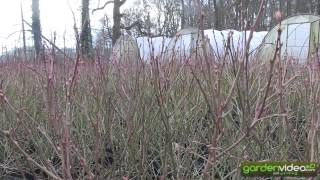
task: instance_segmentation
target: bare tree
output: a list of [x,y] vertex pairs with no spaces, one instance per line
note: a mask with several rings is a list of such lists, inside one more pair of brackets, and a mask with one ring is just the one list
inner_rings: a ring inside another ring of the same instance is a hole
[[220,22],[221,22],[219,9],[221,8],[219,7],[218,6],[217,1],[215,0],[213,0],[214,12],[214,16],[215,24],[214,22],[215,29],[220,29],[221,27]]
[[24,21],[24,17],[22,7],[22,3],[21,6],[21,21],[22,29],[23,43],[23,50],[25,60],[27,57],[26,53],[27,55],[26,48],[26,41],[25,30]]
[[320,1],[319,0],[315,2],[317,2],[317,14],[320,15]]
[[89,0],[82,0],[82,4],[81,19],[81,29],[80,38],[81,52],[84,57],[89,58],[91,54],[92,44],[92,39],[90,23],[89,6]]
[[38,58],[41,52],[42,40],[41,31],[40,14],[39,4],[39,0],[32,0],[32,31],[34,43],[35,53],[36,51],[36,55]]
[[120,11],[121,6],[127,1],[125,0],[111,0],[113,1],[108,1],[101,7],[99,7],[93,10],[93,12],[104,9],[107,5],[112,3],[114,4],[113,11],[113,20],[112,37],[112,42],[114,45],[116,41],[121,35],[121,19],[123,15]]
[[[193,27],[197,26],[198,20],[198,6],[201,6],[201,13],[203,15],[203,28],[209,29],[212,28],[220,30],[225,29],[245,30],[252,25],[256,18],[258,13],[259,1],[253,0],[207,0],[203,1],[185,0],[178,0],[174,1],[170,0],[140,0],[139,2],[145,5],[151,5],[156,8],[156,16],[150,17],[150,13],[155,10],[144,7],[133,7],[121,13],[120,8],[127,0],[109,0],[101,7],[94,10],[104,9],[106,5],[114,3],[113,16],[112,39],[113,44],[120,37],[122,29],[135,33],[136,35],[159,36],[173,36],[180,26],[181,29],[189,26]],[[287,17],[293,15],[303,13],[310,13],[319,14],[320,10],[320,0],[266,0],[264,8],[265,8],[263,20],[256,25],[256,30],[268,30],[273,27],[274,27],[277,22],[273,17],[274,13],[279,10]]]
[[120,7],[127,1],[125,0],[116,0],[114,1],[113,16],[113,24],[114,22],[112,30],[113,33],[112,38],[113,45],[115,43],[117,39],[121,36],[121,19],[123,15],[122,15],[120,11]]
[[181,17],[180,15],[181,21],[181,29],[185,28],[185,25],[186,23],[184,15],[185,15],[185,7],[184,3],[185,5],[184,0],[181,0]]

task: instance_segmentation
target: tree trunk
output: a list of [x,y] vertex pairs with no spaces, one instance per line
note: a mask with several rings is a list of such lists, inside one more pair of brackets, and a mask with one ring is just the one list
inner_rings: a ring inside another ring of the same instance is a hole
[[32,31],[34,43],[35,52],[36,54],[36,56],[38,59],[41,52],[42,41],[41,32],[40,14],[39,5],[39,0],[32,0]]
[[299,0],[295,0],[295,10],[296,10],[295,14],[299,14],[300,12]]
[[281,13],[284,12],[285,8],[284,10],[284,2],[281,0],[279,2],[279,8]]
[[114,45],[117,40],[121,35],[121,22],[122,14],[120,12],[120,7],[124,4],[126,0],[116,0],[114,1],[113,16],[113,29],[112,42]]
[[215,29],[220,30],[221,26],[220,24],[220,20],[219,7],[217,5],[217,1],[215,0],[213,0],[214,10],[214,17],[215,15],[214,19],[215,21],[214,25],[215,23],[214,27]]
[[184,29],[185,27],[186,22],[185,19],[185,7],[184,0],[181,0],[181,9],[182,7],[181,16],[181,29]]
[[241,0],[241,30],[245,30],[246,29],[245,25],[246,27],[246,22],[248,19],[248,0]]
[[23,46],[24,60],[27,60],[27,56],[26,43],[25,28],[24,23],[24,19],[22,7],[22,3],[21,5],[21,22],[22,28],[23,42]]
[[308,3],[308,7],[307,8],[310,14],[314,14],[316,11],[315,7],[314,9],[313,6],[313,0],[309,0]]
[[[112,44],[114,45],[119,37],[121,36],[121,21],[122,15],[120,11],[120,7],[127,1],[125,0],[110,0],[105,3],[104,6],[94,9],[93,12],[95,11],[104,9],[108,4],[112,3],[114,4],[113,11],[113,19],[112,36]],[[87,0],[82,0],[85,1],[89,1]]]
[[317,14],[320,15],[320,1],[318,0],[317,3]]
[[275,20],[274,15],[276,7],[275,2],[271,1],[269,5],[270,5],[270,12],[269,17],[271,17],[270,21],[268,25],[268,30],[272,29],[273,27],[277,22]]
[[82,55],[86,58],[89,58],[91,53],[92,45],[92,39],[90,23],[89,8],[89,0],[82,0],[82,4],[81,19],[81,28],[80,39],[81,51]]
[[235,16],[234,20],[235,28],[238,29],[240,28],[239,21],[240,10],[239,5],[239,1],[236,1],[235,8]]
[[291,16],[292,12],[290,11],[292,11],[291,6],[291,0],[287,0],[287,17]]

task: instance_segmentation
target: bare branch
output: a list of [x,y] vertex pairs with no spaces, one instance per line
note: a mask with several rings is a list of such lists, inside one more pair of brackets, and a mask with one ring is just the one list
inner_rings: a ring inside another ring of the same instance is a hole
[[121,6],[127,1],[125,0],[119,0],[120,7]]
[[[43,35],[41,33],[41,37],[51,45],[58,51],[64,55],[64,56],[70,60],[72,60],[72,58],[70,57],[62,50],[57,46],[56,46],[54,42],[51,41]],[[31,26],[32,25],[25,20],[24,21],[30,28]]]
[[108,4],[115,3],[115,1],[106,1],[108,2],[104,2],[106,3],[101,7],[96,8],[92,10],[92,15],[95,11],[104,9]]
[[121,28],[121,29],[130,30],[135,27],[137,27],[137,31],[138,30],[140,34],[150,37],[156,37],[160,36],[160,35],[149,33],[143,30],[144,27],[142,26],[141,21],[138,20],[134,22],[128,26],[124,26],[122,23]]

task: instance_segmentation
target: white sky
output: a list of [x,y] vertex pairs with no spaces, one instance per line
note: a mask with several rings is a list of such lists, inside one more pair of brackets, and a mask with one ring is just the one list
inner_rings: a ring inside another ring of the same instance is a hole
[[[43,35],[51,40],[53,32],[56,32],[57,36],[57,42],[58,46],[63,46],[63,36],[65,32],[66,44],[67,47],[74,46],[75,42],[73,26],[74,24],[71,9],[75,14],[77,21],[78,27],[80,23],[80,18],[81,0],[40,0],[40,17]],[[22,4],[24,15],[24,19],[31,23],[31,4],[32,0],[0,0],[0,25],[1,23],[0,32],[0,54],[4,46],[8,49],[15,47],[22,47],[21,21],[20,4]],[[112,19],[112,9],[114,5],[110,4],[103,10],[95,12],[93,15],[91,13],[91,25],[93,29],[93,34],[95,34],[95,29],[99,29],[100,25],[101,24],[99,20],[103,17],[105,13]],[[97,8],[99,1],[102,6],[107,0],[91,0],[90,8]],[[135,0],[128,0],[124,6],[121,10],[131,6]],[[31,35],[28,31],[27,36],[27,44],[32,46],[32,40]],[[26,24],[25,26],[26,29],[30,29]]]

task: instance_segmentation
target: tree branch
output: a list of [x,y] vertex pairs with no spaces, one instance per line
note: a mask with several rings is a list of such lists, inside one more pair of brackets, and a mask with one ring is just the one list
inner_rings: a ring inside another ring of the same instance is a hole
[[127,30],[131,30],[132,28],[137,27],[137,29],[139,32],[141,34],[145,36],[152,37],[158,37],[162,35],[149,33],[143,30],[143,25],[142,27],[141,21],[138,20],[134,22],[128,26],[124,26],[122,23],[121,28],[122,29]]
[[124,26],[122,23],[121,28],[126,30],[130,30],[134,27],[136,26],[140,29],[141,29],[141,25],[140,21],[136,21],[134,22],[128,26]]
[[113,1],[109,1],[105,2],[105,4],[101,7],[96,8],[92,10],[92,15],[95,11],[104,9],[108,4],[115,3],[115,1],[111,0]]
[[120,0],[119,3],[121,7],[126,1],[127,0]]
[[137,29],[139,32],[140,33],[144,35],[151,35],[141,29],[143,28],[140,21],[138,20],[134,22],[128,26],[124,26],[122,23],[121,28],[121,29],[130,30],[135,27],[137,27]]

